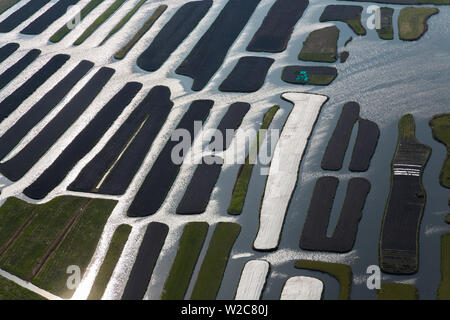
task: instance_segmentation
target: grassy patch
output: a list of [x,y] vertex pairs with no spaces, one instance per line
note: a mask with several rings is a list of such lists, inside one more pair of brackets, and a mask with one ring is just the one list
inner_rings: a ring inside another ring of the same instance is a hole
[[79,45],[83,43],[88,37],[94,33],[97,28],[107,20],[110,16],[114,14],[125,1],[126,0],[116,0],[113,4],[98,17],[83,33],[74,43],[74,45]]
[[330,263],[318,261],[303,260],[299,260],[295,262],[295,267],[299,269],[304,269],[326,273],[333,277],[338,281],[340,285],[339,300],[346,300],[350,299],[350,295],[352,282],[352,271],[350,267],[346,265],[337,263]]
[[450,300],[450,233],[447,233],[441,236],[441,275],[442,279],[439,287],[437,295],[437,299],[442,300]]
[[352,30],[358,35],[364,36],[367,32],[366,30],[361,23],[361,17],[359,17],[359,19],[344,20],[343,22],[347,23]]
[[45,298],[9,280],[5,278],[0,276],[0,301],[5,300],[46,300]]
[[328,85],[332,83],[336,77],[335,75],[325,75],[317,74],[313,74],[312,73],[311,78],[307,84],[312,85]]
[[109,281],[112,275],[116,265],[122,253],[124,247],[127,241],[132,228],[130,225],[122,224],[116,229],[112,239],[107,253],[101,266],[94,283],[88,298],[90,300],[100,300],[102,297]]
[[[241,214],[244,205],[253,168],[254,164],[249,162],[253,162],[247,156],[246,163],[241,166],[239,170],[238,177],[234,187],[230,204],[228,208],[228,213],[232,215],[237,215]],[[267,130],[273,119],[276,113],[279,109],[279,106],[276,105],[271,108],[264,116],[262,124],[259,130]],[[259,131],[258,133],[256,145],[252,146],[252,151],[255,148],[259,148],[260,143],[264,140],[265,136],[265,131]]]
[[433,137],[438,141],[446,145],[447,149],[447,155],[440,174],[440,181],[441,185],[447,188],[450,188],[450,114],[445,114],[439,115],[434,116],[430,123],[433,133]]
[[337,43],[339,36],[339,29],[333,25],[332,27],[328,27],[311,32],[303,44],[303,47],[299,55],[299,60],[307,61],[322,62],[329,62],[331,63],[337,61]]
[[445,222],[448,224],[450,224],[450,214],[447,214],[446,219],[445,217]]
[[417,288],[414,286],[409,284],[395,283],[383,283],[380,290],[377,290],[377,300],[417,300],[419,297]]
[[185,295],[200,253],[202,248],[208,231],[209,225],[204,222],[193,222],[186,225],[180,238],[177,254],[173,263],[169,274],[166,280],[161,297],[162,300],[183,300]]
[[129,41],[126,45],[119,50],[114,56],[114,58],[119,59],[123,59],[126,55],[134,46],[144,35],[153,25],[164,12],[167,8],[169,6],[165,5],[160,5],[145,23]]
[[[50,42],[56,43],[62,40],[72,29],[70,29],[66,22],[66,24],[53,34],[49,40],[50,40]],[[79,13],[80,17],[80,21],[81,21],[93,10],[100,4],[104,1],[102,0],[91,0]],[[71,20],[73,22],[75,18]]]
[[216,299],[217,294],[220,288],[222,280],[232,248],[240,232],[241,228],[239,224],[219,222],[216,227],[203,262],[194,288],[191,297],[192,300],[212,300]]
[[427,30],[428,28],[427,24],[427,20],[432,16],[440,12],[435,8],[417,8],[409,7],[401,10],[398,19],[399,35],[399,39],[407,41],[412,41],[420,39]]
[[139,9],[147,0],[140,0],[135,6],[135,7],[128,12],[126,16],[123,17],[120,21],[108,34],[101,43],[100,45],[102,45],[111,37],[121,29],[133,16]]
[[13,6],[21,0],[2,0],[0,3],[0,14],[1,14]]

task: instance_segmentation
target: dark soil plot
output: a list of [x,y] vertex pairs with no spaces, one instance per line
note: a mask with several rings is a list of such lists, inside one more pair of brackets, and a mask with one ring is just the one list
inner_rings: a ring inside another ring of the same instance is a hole
[[26,4],[13,13],[4,20],[0,22],[0,33],[6,33],[11,31],[17,27],[22,23],[33,15],[47,4],[51,0],[41,0],[39,1],[30,1]]
[[229,146],[234,138],[234,136],[229,133],[227,135],[227,130],[231,130],[236,131],[240,126],[244,117],[250,109],[250,104],[241,102],[231,104],[229,108],[219,124],[217,130],[223,138],[221,144],[220,141],[215,142],[215,137],[212,137],[208,148],[212,151],[219,151],[219,152],[227,150]]
[[110,194],[123,194],[138,170],[146,156],[153,142],[158,134],[174,104],[170,100],[170,90],[166,87],[162,86],[158,86],[153,88],[108,142],[104,148],[91,160],[81,172],[74,182],[69,186],[69,190],[85,192],[94,192]]
[[40,132],[33,140],[29,143],[15,156],[9,160],[0,164],[0,172],[11,180],[16,181],[25,175],[28,170],[33,166],[79,117],[88,107],[106,84],[115,72],[114,69],[104,67],[99,70],[89,81],[72,99]]
[[57,71],[69,60],[70,56],[62,54],[59,54],[50,59],[43,67],[34,74],[10,95],[1,102],[0,103],[0,122],[10,115],[20,104],[30,96],[46,81]]
[[358,121],[359,117],[360,107],[358,103],[354,102],[349,102],[344,105],[339,119],[335,129],[329,141],[323,157],[321,165],[322,169],[337,171],[342,168],[343,163],[354,125]]
[[61,183],[67,174],[76,164],[80,160],[90,151],[101,138],[139,91],[142,87],[142,83],[130,82],[125,85],[96,115],[94,118],[72,142],[67,147],[55,161],[41,174],[39,178],[23,191],[25,195],[33,199],[42,199],[59,184]]
[[283,69],[282,80],[288,83],[306,85],[328,85],[338,76],[337,69],[333,67],[315,66],[288,66]]
[[150,72],[158,70],[169,57],[178,47],[182,42],[197,26],[209,10],[212,5],[212,0],[206,0],[204,1],[196,1],[190,2],[182,6],[172,17],[169,21],[162,29],[154,39],[150,46],[137,58],[137,65],[141,68]]
[[180,66],[176,69],[176,73],[190,77],[194,80],[192,90],[197,91],[203,89],[222,64],[228,51],[250,18],[260,1],[261,0],[230,0],[208,30],[203,36]]
[[36,49],[32,49],[34,50],[31,50],[23,57],[13,65],[1,74],[0,75],[0,90],[4,87],[15,78],[33,62],[40,55],[41,51]]
[[10,128],[0,137],[0,159],[4,158],[23,138],[26,134],[50,112],[68,93],[87,73],[94,65],[92,62],[86,61],[82,61],[64,78],[52,89],[48,92],[27,112]]
[[0,4],[0,14],[1,14],[19,2],[21,0],[2,0]]
[[9,43],[0,48],[0,64],[16,51],[20,46],[19,44],[15,43]]
[[340,21],[348,24],[351,29],[358,35],[365,35],[366,31],[361,22],[361,15],[363,10],[363,6],[343,5],[328,5],[325,9],[320,18],[320,22],[336,21]]
[[346,197],[342,208],[339,220],[332,237],[327,237],[327,230],[329,223],[333,202],[339,181],[336,177],[321,177],[317,182],[308,212],[308,214],[300,241],[300,247],[305,250],[341,252],[340,253],[351,251],[354,245],[357,235],[359,222],[362,217],[362,212],[366,198],[370,190],[370,182],[363,178],[354,178],[350,180],[348,184]]
[[393,40],[394,38],[394,32],[392,23],[394,11],[394,9],[386,7],[382,7],[384,8],[380,8],[381,22],[381,29],[377,29],[377,32],[380,39],[387,40]]
[[275,60],[270,58],[260,57],[244,57],[240,59],[235,67],[229,75],[220,86],[218,90],[225,92],[244,92],[249,93],[258,91],[263,85],[268,72]]
[[391,189],[383,220],[380,242],[380,265],[383,272],[398,274],[411,274],[417,272],[418,267],[419,243],[419,236],[420,224],[426,200],[425,192],[422,183],[422,174],[432,149],[420,143],[415,136],[414,118],[410,115],[406,115],[400,121],[398,146],[392,164],[392,174]]
[[380,134],[380,131],[377,124],[371,121],[363,119],[360,119],[358,133],[352,155],[351,161],[349,166],[349,170],[355,172],[364,172],[368,170],[370,165],[371,160],[376,150],[377,145]]
[[[180,143],[176,141],[169,140],[159,155],[145,179],[128,210],[128,216],[137,217],[143,217],[151,215],[158,211],[171,188],[178,174],[181,164],[175,164],[172,158],[173,149]],[[194,131],[196,121],[204,122],[208,116],[214,102],[210,100],[198,100],[193,102],[177,127],[178,130],[183,129],[187,130],[194,140],[197,132]],[[185,154],[179,156],[184,160]]]
[[176,211],[177,214],[200,214],[205,211],[210,199],[211,194],[218,179],[222,168],[222,163],[214,163],[208,164],[207,159],[203,159],[201,164],[197,168]]
[[20,32],[23,34],[33,35],[37,35],[41,33],[49,26],[54,22],[65,14],[70,6],[77,4],[80,0],[60,0],[39,17],[32,22],[25,28]]
[[261,26],[256,33],[247,48],[248,51],[259,52],[281,52],[285,50],[295,26],[303,14],[309,4],[309,0],[299,0],[295,1],[287,0],[277,0],[268,13]]
[[313,31],[309,34],[307,38],[303,44],[303,47],[299,55],[299,60],[307,61],[322,62],[335,62],[337,59],[337,48],[340,30],[334,26],[328,27]]
[[168,226],[162,223],[152,222],[148,226],[145,234],[139,249],[139,251],[132,269],[127,283],[122,296],[122,300],[142,300],[146,292],[155,266],[163,246],[169,230]]

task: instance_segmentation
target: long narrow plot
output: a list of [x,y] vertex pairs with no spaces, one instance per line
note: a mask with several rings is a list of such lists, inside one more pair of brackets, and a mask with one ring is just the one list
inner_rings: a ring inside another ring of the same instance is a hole
[[261,0],[230,0],[226,5],[212,25],[199,41],[189,55],[176,70],[176,73],[190,77],[194,80],[192,90],[197,91],[203,89],[222,64],[228,51],[250,18],[260,1]]
[[21,0],[3,0],[0,4],[0,14],[1,14],[9,9],[20,1]]
[[399,121],[399,135],[397,148],[392,163],[392,171],[391,188],[384,215],[380,240],[380,252],[379,256],[381,269],[385,272],[396,274],[411,274],[417,272],[419,259],[419,230],[426,200],[425,191],[422,184],[422,174],[431,153],[431,148],[420,143],[415,136],[415,123],[412,115],[406,115]]
[[323,282],[318,279],[310,277],[299,276],[297,277],[292,277],[287,280],[282,290],[280,300],[321,300],[322,295],[324,287]]
[[[50,41],[54,43],[56,43],[60,41],[71,31],[76,28],[75,22],[79,19],[80,22],[93,10],[100,4],[104,1],[102,0],[92,0],[78,12],[77,15],[70,20],[65,23],[58,31],[53,34],[49,40]],[[73,28],[70,27],[73,26]]]
[[53,57],[39,70],[35,73],[18,88],[11,94],[0,103],[0,122],[6,118],[14,111],[18,108],[20,104],[30,96],[45,82],[69,60],[70,56],[62,54],[58,54]]
[[115,53],[114,58],[119,59],[123,59],[127,54],[136,44],[151,28],[154,24],[161,16],[164,13],[168,6],[166,5],[160,5],[150,17],[146,20],[144,24],[127,43],[127,44],[120,49],[120,50]]
[[172,17],[169,21],[162,29],[154,39],[151,44],[137,59],[137,65],[141,68],[147,71],[157,71],[168,58],[178,47],[182,42],[197,26],[209,10],[213,2],[212,0],[205,0],[203,1],[194,1],[184,4]]
[[142,300],[148,287],[153,271],[163,246],[169,230],[168,226],[161,223],[153,222],[148,225],[141,244],[135,261],[121,299],[124,300]]
[[[137,217],[143,217],[151,215],[157,212],[163,203],[165,198],[170,190],[178,174],[179,169],[182,163],[174,162],[172,158],[172,152],[179,142],[170,140],[166,144],[150,170],[128,210],[128,216]],[[210,100],[196,100],[191,105],[177,127],[177,131],[189,132],[189,135],[193,140],[198,132],[195,132],[196,124],[204,122],[209,114],[214,102]],[[183,160],[186,154],[179,157]]]
[[244,268],[242,272],[235,297],[235,300],[258,300],[261,298],[264,287],[265,286],[270,267],[270,265],[267,261],[261,260],[251,260],[245,264]]
[[429,124],[432,130],[434,139],[441,143],[445,145],[447,149],[447,154],[443,164],[439,179],[440,183],[443,187],[450,188],[450,113],[433,116]]
[[142,87],[142,83],[130,82],[125,85],[96,115],[92,121],[74,139],[53,163],[29,186],[22,193],[33,199],[42,199],[59,184],[60,184],[67,174],[75,165],[82,158],[90,151],[101,138],[125,108],[132,100]]
[[161,297],[162,300],[183,300],[185,296],[201,251],[205,241],[209,227],[208,223],[204,222],[191,222],[186,225],[180,238],[177,253],[164,286]]
[[353,178],[348,182],[347,192],[337,225],[331,237],[327,237],[327,229],[328,227],[334,200],[339,181],[336,177],[321,177],[317,181],[300,241],[300,247],[305,250],[338,252],[342,253],[352,250],[356,239],[359,223],[362,217],[362,212],[366,198],[370,190],[370,182],[363,178]]
[[40,0],[38,1],[29,1],[28,3],[21,7],[10,15],[4,20],[0,22],[0,33],[6,33],[11,31],[17,27],[22,23],[33,15],[51,1],[49,0]]
[[450,233],[442,234],[441,241],[441,264],[440,268],[441,274],[441,281],[438,288],[437,299],[442,300],[450,300]]
[[336,78],[338,74],[337,69],[333,67],[321,66],[288,66],[283,69],[281,79],[286,82],[291,84],[310,85],[318,85],[325,86],[331,84]]
[[370,120],[360,119],[358,133],[357,137],[353,151],[351,161],[349,166],[349,170],[355,172],[363,172],[368,170],[370,166],[371,160],[375,152],[380,135],[380,131],[378,125]]
[[1,75],[0,73],[0,90],[4,87],[15,78],[24,70],[40,55],[41,51],[37,49],[32,49],[34,50],[31,50],[23,57],[13,65],[2,73]]
[[344,106],[332,136],[329,141],[321,163],[321,169],[337,171],[341,169],[348,146],[354,125],[359,120],[360,107],[358,103],[354,102],[347,102]]
[[309,2],[308,0],[298,0],[294,1],[288,0],[277,0],[268,13],[263,22],[251,41],[247,48],[248,51],[261,52],[281,52],[285,50],[295,26],[308,6]]
[[103,148],[85,167],[74,181],[69,185],[68,189],[73,191],[88,192],[93,192],[106,194],[119,195],[124,193],[144,160],[173,106],[173,102],[170,99],[170,89],[164,86],[157,86],[152,88],[145,98],[136,108]]
[[73,70],[49,91],[27,112],[10,128],[0,137],[0,159],[4,158],[26,135],[29,131],[47,115],[69,92],[89,71],[94,65],[92,62],[84,60],[79,63]]
[[216,227],[213,234],[207,251],[199,272],[198,277],[191,296],[191,300],[215,300],[221,285],[231,251],[236,240],[240,234],[241,226],[235,223],[231,223],[219,222]]
[[22,34],[33,35],[37,35],[43,32],[47,27],[58,19],[66,13],[69,7],[77,4],[81,0],[60,0],[53,5],[53,6],[23,29],[21,32]]
[[0,172],[11,180],[16,181],[23,177],[31,168],[35,164],[78,118],[87,108],[92,102],[109,80],[115,72],[114,69],[102,67],[89,81],[53,119],[41,130],[39,134],[18,153],[12,158],[7,161],[0,164]]
[[260,212],[260,221],[258,233],[254,242],[253,247],[257,250],[274,250],[277,248],[289,202],[297,184],[299,168],[309,139],[322,106],[328,100],[327,96],[298,93],[283,93],[282,98],[293,103],[294,106],[286,122],[282,133],[275,149],[270,168]]
[[0,64],[15,52],[21,46],[17,43],[9,43],[0,48]]

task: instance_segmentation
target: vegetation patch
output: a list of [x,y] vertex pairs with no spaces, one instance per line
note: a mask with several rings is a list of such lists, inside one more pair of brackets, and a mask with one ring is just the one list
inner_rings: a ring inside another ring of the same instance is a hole
[[10,280],[0,276],[0,301],[13,300],[46,300],[45,298],[21,286]]
[[347,265],[336,263],[331,263],[318,261],[304,260],[297,260],[294,266],[298,269],[304,269],[313,271],[317,271],[328,274],[333,277],[339,282],[340,288],[339,296],[339,300],[349,300],[350,298],[351,289],[352,281],[353,277],[351,268]]
[[261,0],[229,0],[216,19],[195,46],[187,57],[175,71],[178,74],[190,77],[194,80],[192,90],[199,91],[203,89],[222,64],[230,48],[245,26]]
[[376,150],[380,134],[380,131],[377,124],[369,120],[359,119],[358,123],[359,123],[358,133],[352,155],[351,161],[349,166],[349,170],[353,172],[364,172],[368,170],[370,165],[371,160]]
[[410,7],[408,8],[403,8],[400,12],[398,19],[399,35],[399,39],[407,41],[414,41],[419,39],[425,34],[428,29],[427,20],[432,16],[439,13],[439,9],[435,8],[416,8]]
[[307,61],[322,62],[329,62],[331,63],[337,61],[337,45],[339,37],[339,30],[336,26],[332,26],[316,30],[310,33],[307,38],[303,43],[303,47],[299,55],[299,60]]
[[165,242],[169,229],[167,225],[161,223],[153,222],[148,225],[139,249],[138,253],[122,296],[122,300],[142,300],[146,292],[155,266]]
[[134,46],[150,29],[163,13],[164,13],[168,6],[166,5],[160,5],[145,23],[129,41],[126,45],[119,50],[114,56],[114,58],[119,59],[123,59],[126,55]]
[[206,238],[209,226],[206,222],[191,222],[186,225],[180,238],[177,253],[168,276],[165,283],[161,297],[162,300],[183,300],[185,296],[201,251]]
[[69,191],[92,192],[106,194],[119,195],[125,192],[145,158],[174,104],[170,99],[171,92],[169,88],[164,86],[157,86],[152,89],[111,138],[102,150],[88,163],[75,180],[69,187]]
[[377,290],[377,300],[418,300],[419,296],[417,288],[414,285],[398,283],[384,283],[381,285],[381,289]]
[[8,84],[14,79],[34,61],[35,61],[38,56],[40,55],[41,51],[36,49],[34,49],[29,51],[29,52],[13,65],[1,74],[0,75],[0,90]]
[[440,183],[443,187],[450,188],[450,114],[443,114],[434,116],[430,123],[431,129],[432,127],[433,136],[436,140],[446,145],[447,149],[447,155],[442,168],[440,175]]
[[49,40],[54,43],[56,43],[60,41],[73,29],[69,28],[68,23],[69,25],[71,21],[75,21],[79,16],[80,22],[84,20],[84,18],[100,4],[104,1],[102,0],[92,0],[78,13],[77,17],[73,17],[70,21],[66,23],[56,32],[53,34]]
[[285,50],[295,26],[308,6],[309,2],[308,0],[299,0],[295,1],[285,0],[277,0],[269,11],[262,24],[247,47],[247,51],[260,52],[281,52]]
[[392,163],[391,188],[384,215],[380,240],[380,265],[382,270],[387,273],[400,274],[411,274],[417,272],[419,257],[419,233],[421,221],[426,200],[426,195],[422,183],[422,174],[431,153],[431,148],[420,143],[415,136],[415,123],[412,115],[404,115],[399,122],[399,135],[397,148]]
[[112,275],[116,265],[122,253],[124,247],[129,237],[132,227],[128,225],[122,224],[115,231],[108,250],[96,277],[88,298],[90,300],[100,300],[102,297],[109,281]]
[[270,68],[275,60],[270,58],[260,57],[251,57],[247,56],[239,59],[238,63],[232,71],[219,87],[219,90],[223,92],[244,92],[249,93],[258,91],[263,85],[268,72]]
[[394,9],[387,7],[382,7],[381,9],[380,7],[381,21],[381,28],[376,30],[380,39],[387,40],[393,40],[394,38],[394,32],[392,23],[394,11]]
[[192,1],[181,6],[156,36],[149,47],[137,58],[137,65],[141,68],[147,71],[157,71],[168,58],[177,48],[182,42],[198,25],[209,10],[212,5],[212,0],[204,0],[202,1]]
[[89,81],[53,119],[43,128],[35,138],[31,141],[18,153],[12,158],[7,161],[0,164],[0,172],[12,181],[16,181],[23,177],[32,167],[38,161],[78,118],[87,108],[92,102],[109,80],[115,72],[114,70],[103,66]]
[[[228,213],[232,215],[238,215],[242,212],[246,197],[254,165],[250,160],[249,155],[246,159],[245,164],[241,165],[239,170],[237,179],[233,189],[232,197],[228,209]],[[256,145],[253,145],[251,150],[258,149],[262,141],[264,141],[265,135],[265,130],[267,130],[271,123],[276,113],[279,109],[278,105],[271,108],[264,116],[260,129],[258,133]]]
[[325,86],[331,84],[338,75],[337,69],[333,67],[313,66],[288,66],[283,69],[282,80],[288,83],[306,85],[320,85]]
[[220,288],[230,254],[233,246],[240,232],[241,228],[240,224],[220,222],[217,225],[212,236],[206,255],[201,266],[199,274],[194,288],[191,297],[192,300],[212,300],[216,299],[217,294]]
[[366,35],[367,32],[361,23],[361,18],[363,7],[359,6],[347,5],[328,5],[324,10],[320,18],[320,22],[336,21],[340,21],[345,23],[358,35]]
[[[17,27],[28,19],[46,5],[51,0],[42,0],[38,1],[30,1],[15,11],[5,19],[0,22],[0,33],[6,33],[11,31]],[[6,1],[0,1],[3,3],[0,6],[7,8],[11,7],[13,4],[10,0],[3,4]]]
[[1,14],[19,2],[21,0],[2,0],[0,4],[0,14]]
[[437,295],[437,299],[442,300],[450,300],[450,233],[447,233],[441,236],[441,276],[442,278],[439,287]]
[[[179,142],[175,141],[169,140],[155,161],[128,210],[128,216],[137,217],[142,217],[151,215],[157,212],[163,203],[177,176],[182,162],[186,153],[180,154],[180,164],[175,164],[172,160],[172,154],[173,150]],[[177,126],[178,130],[182,129],[187,130],[192,138],[195,139],[196,133],[194,129],[194,121],[204,122],[209,114],[214,102],[210,100],[196,100],[191,105]]]
[[450,224],[450,214],[447,214],[445,220],[446,223],[449,224]]

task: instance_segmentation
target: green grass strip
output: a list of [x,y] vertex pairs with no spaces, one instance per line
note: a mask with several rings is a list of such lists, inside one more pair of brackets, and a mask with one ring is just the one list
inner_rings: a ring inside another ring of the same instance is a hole
[[168,6],[166,5],[160,5],[150,17],[138,31],[130,40],[130,41],[115,54],[114,57],[115,58],[119,60],[124,58],[126,55],[134,46],[144,35],[153,25],[163,13],[164,13]]
[[[241,214],[244,206],[249,184],[251,177],[254,165],[254,161],[250,161],[249,155],[246,159],[245,164],[241,165],[239,170],[237,179],[232,193],[232,197],[228,209],[228,213],[231,215],[237,215]],[[260,130],[267,130],[271,123],[276,113],[279,109],[279,106],[276,105],[271,108],[264,116],[262,124],[258,133],[257,139],[256,143],[252,146],[252,150],[259,147],[261,142],[264,141],[266,132]],[[253,152],[251,150],[250,154]]]
[[[60,41],[74,28],[70,29],[67,22],[66,24],[53,34],[49,40],[53,43],[56,43]],[[81,10],[79,14],[80,16],[80,21],[81,21],[93,10],[100,4],[104,1],[102,0],[92,0]],[[75,21],[75,17],[71,20],[71,21]]]
[[450,233],[447,233],[441,236],[441,275],[442,279],[438,289],[437,298],[439,300],[450,300]]
[[0,301],[11,300],[46,300],[45,298],[17,284],[10,280],[0,276]]
[[67,268],[70,266],[79,266],[82,276],[91,260],[101,236],[104,226],[117,202],[112,200],[100,199],[91,199],[79,218],[72,227],[54,253],[49,257],[44,266],[34,279],[33,283],[63,298],[69,299],[75,291],[67,288],[66,284],[68,279]]
[[121,19],[121,20],[110,32],[104,39],[101,43],[100,45],[102,45],[111,37],[121,29],[134,15],[139,9],[147,0],[141,0],[136,4],[134,8],[129,11],[125,17]]
[[232,248],[240,232],[241,228],[239,224],[232,223],[220,222],[217,225],[212,236],[206,255],[204,259],[194,288],[191,297],[192,300],[212,300],[216,299],[217,294],[220,288],[223,277]]
[[337,263],[330,263],[317,261],[303,260],[297,260],[294,266],[298,269],[304,269],[313,271],[317,271],[328,274],[333,277],[338,281],[340,285],[339,300],[349,300],[351,291],[352,279],[353,278],[352,271],[350,267],[346,265]]
[[88,299],[91,300],[100,300],[102,297],[110,279],[112,275],[116,265],[122,253],[124,247],[129,237],[132,227],[125,224],[121,224],[115,231],[109,247],[108,251],[102,264],[95,280]]
[[0,14],[1,14],[19,2],[21,0],[4,0],[0,1]]
[[430,123],[431,129],[432,127],[433,136],[435,139],[443,144],[447,146],[447,154],[440,175],[440,181],[441,185],[447,188],[450,188],[450,113],[448,114],[438,115],[434,116]]
[[195,266],[206,238],[209,226],[207,222],[191,222],[186,225],[180,238],[179,243],[178,250],[170,271],[165,283],[161,297],[162,300],[183,300],[184,298],[194,271]]
[[74,43],[75,46],[82,44],[86,39],[94,33],[99,26],[105,22],[108,18],[114,14],[125,1],[126,0],[116,0],[113,4],[98,17],[83,33]]
[[398,283],[383,283],[380,290],[377,290],[377,300],[418,300],[419,297],[417,288],[414,285]]
[[401,10],[398,18],[399,38],[402,40],[411,41],[418,40],[426,32],[427,28],[427,22],[430,17],[440,12],[437,8],[424,8],[408,7]]
[[358,35],[363,36],[367,34],[367,32],[366,30],[361,23],[361,16],[359,19],[355,19],[345,20],[343,21],[348,24],[351,29]]

